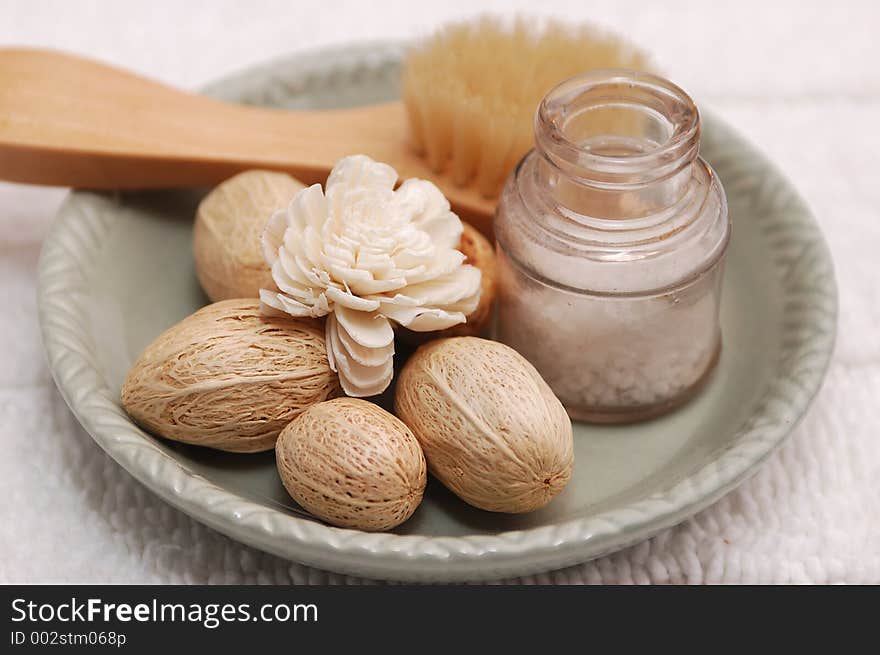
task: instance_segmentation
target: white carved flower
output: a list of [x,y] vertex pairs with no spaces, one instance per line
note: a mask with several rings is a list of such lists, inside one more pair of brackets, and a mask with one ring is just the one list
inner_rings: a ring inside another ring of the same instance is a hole
[[328,176],[325,193],[317,184],[300,191],[286,208],[273,213],[262,236],[263,255],[271,268],[276,290],[261,289],[260,298],[265,311],[277,310],[297,317],[326,317],[326,342],[330,365],[338,373],[344,390],[349,396],[369,397],[385,390],[393,377],[394,334],[392,321],[417,332],[444,329],[466,321],[466,316],[477,308],[481,274],[478,268],[464,264],[465,256],[457,250],[463,227],[440,190],[428,180],[408,179],[394,190],[398,175],[392,167],[360,154],[341,159]]

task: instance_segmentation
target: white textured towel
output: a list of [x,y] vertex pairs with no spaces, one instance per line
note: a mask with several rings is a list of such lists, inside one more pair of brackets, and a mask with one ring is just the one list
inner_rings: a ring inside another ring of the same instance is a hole
[[[685,523],[633,548],[583,565],[522,580],[529,583],[699,582],[880,582],[880,128],[880,76],[876,71],[880,9],[877,4],[747,0],[722,8],[710,3],[618,1],[611,3],[556,3],[555,15],[589,18],[630,34],[632,39],[653,50],[664,70],[741,131],[778,163],[811,205],[832,247],[840,291],[840,319],[837,349],[823,390],[787,445],[739,489]],[[0,582],[247,582],[286,583],[361,582],[287,562],[229,540],[163,503],[125,473],[80,429],[52,384],[39,341],[35,295],[37,254],[64,191],[0,184],[0,446]],[[54,3],[37,0],[4,0],[0,5],[0,44],[25,43],[56,47],[104,58],[183,87],[194,87],[231,70],[301,48],[355,39],[411,37],[450,17],[473,13],[475,5],[498,11],[532,2],[448,2],[420,5],[416,16],[410,2],[248,2]]]

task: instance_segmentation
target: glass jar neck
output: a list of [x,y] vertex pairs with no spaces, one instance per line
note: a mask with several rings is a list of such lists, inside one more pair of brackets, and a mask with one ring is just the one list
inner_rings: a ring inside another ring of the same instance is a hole
[[547,180],[553,203],[581,217],[578,222],[589,222],[593,219],[622,219],[643,217],[673,206],[681,197],[692,174],[691,168],[698,156],[700,136],[700,116],[695,104],[683,90],[666,80],[650,74],[632,71],[594,71],[568,80],[554,88],[545,96],[535,115],[535,139],[539,170]]
[[567,81],[550,91],[541,104],[535,120],[536,146],[518,165],[502,192],[494,226],[497,243],[511,259],[534,279],[563,288],[601,294],[644,294],[678,286],[710,269],[721,257],[731,234],[723,188],[709,165],[699,156],[700,116],[692,100],[677,86],[653,75],[626,71],[605,71],[586,74]]

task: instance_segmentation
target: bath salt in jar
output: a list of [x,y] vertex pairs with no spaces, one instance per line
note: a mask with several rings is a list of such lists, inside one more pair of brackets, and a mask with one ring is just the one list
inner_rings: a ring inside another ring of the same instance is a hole
[[516,166],[503,191],[494,222],[499,255],[497,338],[520,352],[536,367],[575,419],[602,422],[620,422],[644,419],[664,413],[692,396],[717,363],[721,346],[719,307],[724,258],[731,232],[724,192],[716,175],[699,154],[701,123],[695,103],[681,88],[657,76],[633,71],[600,71],[572,78],[548,92],[535,116],[535,148]]

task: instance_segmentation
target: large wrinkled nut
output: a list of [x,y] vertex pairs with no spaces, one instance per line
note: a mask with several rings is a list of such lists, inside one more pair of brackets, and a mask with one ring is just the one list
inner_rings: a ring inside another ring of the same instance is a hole
[[305,186],[288,175],[278,172],[251,170],[236,175],[217,186],[203,199],[198,208],[193,229],[193,249],[197,276],[204,291],[212,302],[236,298],[257,298],[261,288],[272,287],[271,268],[264,262],[260,239],[269,216],[276,210],[286,205]]
[[422,447],[431,473],[458,496],[470,504],[485,510],[515,513],[532,511],[545,505],[564,488],[570,478],[573,465],[573,439],[571,422],[562,405],[531,364],[514,350],[500,343],[473,337],[458,337],[432,341],[420,347],[404,367],[397,384],[395,402],[395,412],[411,429]]
[[123,406],[135,422],[155,434],[173,440],[235,452],[253,452],[271,449],[278,435],[287,424],[309,406],[340,394],[338,377],[329,367],[321,322],[316,320],[262,317],[257,299],[239,299],[219,302],[203,308],[166,331],[150,344],[133,365],[122,387],[121,398]]

